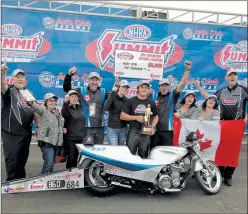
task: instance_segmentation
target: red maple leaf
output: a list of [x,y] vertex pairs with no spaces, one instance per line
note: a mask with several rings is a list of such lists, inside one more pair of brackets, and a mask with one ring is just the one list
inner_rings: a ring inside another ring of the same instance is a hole
[[208,138],[204,139],[203,140],[204,134],[201,134],[198,128],[196,131],[196,132],[200,140],[201,138],[202,140],[203,141],[199,142],[200,147],[200,151],[203,152],[203,150],[210,148],[212,145],[212,140],[210,140],[206,139]]
[[201,134],[198,128],[196,131],[196,132],[200,140],[201,139],[204,137],[204,134]]

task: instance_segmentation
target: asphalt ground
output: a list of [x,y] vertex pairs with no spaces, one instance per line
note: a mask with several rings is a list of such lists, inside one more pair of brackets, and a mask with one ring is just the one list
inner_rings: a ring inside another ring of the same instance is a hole
[[[183,191],[178,193],[157,194],[149,194],[122,189],[123,191],[109,197],[99,198],[91,195],[83,189],[73,190],[64,190],[40,192],[12,194],[2,194],[2,203],[1,205],[2,213],[89,213],[247,213],[247,144],[242,146],[240,157],[240,163],[238,168],[236,169],[233,181],[233,187],[223,185],[221,191],[216,195],[210,196],[206,195],[197,185],[193,178],[188,177],[188,182],[186,187]],[[42,163],[41,153],[37,145],[31,145],[30,150],[30,154],[26,168],[27,176],[34,176],[39,174],[41,169]],[[2,153],[2,166],[1,170],[2,174],[2,183],[6,177],[3,157]],[[54,171],[65,169],[65,164],[57,164]]]

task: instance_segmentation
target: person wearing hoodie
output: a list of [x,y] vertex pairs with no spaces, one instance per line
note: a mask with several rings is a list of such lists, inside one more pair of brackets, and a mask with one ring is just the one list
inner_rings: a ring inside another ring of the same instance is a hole
[[45,174],[53,172],[54,166],[55,165],[58,148],[62,146],[63,142],[64,124],[64,120],[61,116],[60,112],[57,108],[57,103],[58,97],[52,93],[47,93],[44,97],[44,105],[40,105],[33,101],[26,101],[32,110],[33,109],[35,113],[36,122],[37,126],[37,137],[38,145],[41,150],[44,162],[42,169],[41,174]]
[[126,103],[128,99],[125,95],[127,90],[130,86],[127,80],[121,80],[117,86],[116,91],[112,91],[110,95],[106,101],[105,100],[104,109],[105,111],[109,111],[109,114],[107,132],[108,142],[112,145],[123,145],[125,141],[127,134],[127,122],[120,119],[121,110]]
[[64,102],[63,106],[61,110],[62,115],[65,120],[65,124],[64,127],[65,127],[67,131],[65,135],[65,141],[64,139],[67,156],[66,168],[69,169],[77,166],[78,151],[76,147],[76,144],[81,144],[84,139],[86,135],[85,120],[85,116],[84,116],[81,104],[79,102],[79,95],[77,91],[75,90],[71,90],[67,93],[69,97],[67,102]]

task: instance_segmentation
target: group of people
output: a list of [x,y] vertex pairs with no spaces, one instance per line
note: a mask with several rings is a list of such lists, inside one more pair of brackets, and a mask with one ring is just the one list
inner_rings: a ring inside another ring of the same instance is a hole
[[[67,94],[67,98],[64,103],[61,112],[56,109],[58,97],[51,92],[44,95],[44,105],[40,105],[34,101],[27,101],[21,91],[24,87],[25,77],[24,71],[17,69],[12,73],[13,85],[9,86],[5,82],[5,75],[9,68],[4,63],[1,68],[2,119],[1,123],[2,127],[1,131],[7,175],[7,181],[25,177],[25,167],[29,153],[29,147],[32,135],[32,124],[34,119],[37,129],[37,141],[42,153],[44,162],[41,174],[53,172],[57,148],[63,146],[66,152],[67,159],[66,168],[77,167],[78,152],[75,145],[82,143],[89,135],[93,140],[95,144],[103,144],[104,138],[104,112],[108,110],[109,114],[107,132],[108,142],[112,145],[122,145],[126,144],[133,155],[137,154],[142,158],[146,158],[150,150],[157,146],[164,145],[173,146],[173,116],[185,119],[202,120],[227,120],[248,119],[245,110],[245,105],[248,98],[247,88],[237,83],[237,72],[229,70],[226,75],[228,86],[221,89],[211,96],[201,88],[198,82],[195,86],[206,99],[200,109],[196,106],[196,96],[194,92],[187,92],[180,102],[179,99],[181,92],[187,83],[192,65],[190,61],[186,61],[184,74],[176,89],[171,90],[170,79],[163,79],[159,81],[159,93],[150,94],[150,80],[141,80],[137,86],[137,95],[129,99],[125,95],[130,86],[128,80],[120,80],[117,76],[111,93],[99,86],[101,78],[97,72],[91,72],[88,77],[90,82],[87,87],[72,89],[71,83],[72,77],[78,70],[73,66],[65,76],[63,88]],[[225,185],[231,186],[235,167],[220,166]],[[145,120],[145,111],[149,107],[152,113],[150,124],[153,136],[142,134],[141,130]],[[217,100],[221,100],[220,111]],[[231,99],[236,102],[224,102]]]

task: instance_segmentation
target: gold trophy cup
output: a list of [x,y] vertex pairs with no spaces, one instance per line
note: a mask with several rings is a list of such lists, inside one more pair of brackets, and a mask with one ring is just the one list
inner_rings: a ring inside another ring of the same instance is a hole
[[150,121],[151,115],[153,115],[152,111],[151,113],[151,108],[149,103],[148,106],[146,109],[144,119],[144,123],[142,125],[141,130],[141,134],[150,135],[152,135],[153,131],[153,127],[151,126]]

